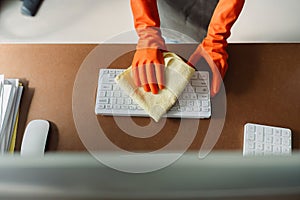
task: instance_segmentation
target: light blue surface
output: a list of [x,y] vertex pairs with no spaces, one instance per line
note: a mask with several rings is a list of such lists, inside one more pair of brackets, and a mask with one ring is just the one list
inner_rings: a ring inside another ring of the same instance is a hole
[[[299,152],[287,157],[242,157],[240,152],[215,152],[200,160],[195,152],[186,154],[170,166],[155,172],[140,174],[132,174],[120,172],[106,167],[87,153],[63,153],[47,154],[42,158],[32,157],[27,158],[7,155],[0,158],[0,198],[25,199],[31,199],[35,196],[39,199],[82,199],[153,199],[185,199],[189,198],[204,199],[210,198],[217,199],[231,198],[246,199],[257,197],[273,196],[273,199],[289,196],[300,197],[300,156]],[[119,165],[149,165],[152,161],[138,164],[132,157]],[[119,160],[114,158],[122,155],[108,153],[106,157],[111,158],[112,162]]]

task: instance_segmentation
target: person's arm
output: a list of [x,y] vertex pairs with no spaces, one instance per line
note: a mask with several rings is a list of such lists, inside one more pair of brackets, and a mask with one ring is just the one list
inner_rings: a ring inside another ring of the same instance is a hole
[[164,60],[162,52],[164,50],[166,50],[165,42],[161,35],[160,26],[160,22],[156,0],[131,0],[131,5],[134,21],[134,25],[139,38],[132,64],[133,74],[134,81],[137,86],[143,86],[144,90],[148,92],[152,91],[153,94],[157,94],[159,89],[164,89]]
[[226,51],[227,43],[227,39],[230,35],[231,28],[237,19],[242,9],[244,4],[244,0],[220,0],[215,9],[211,20],[208,29],[207,35],[203,41],[192,55],[189,60],[192,65],[196,65],[196,64],[202,57],[209,56],[208,63],[212,69],[213,77],[211,89],[211,95],[214,96],[219,90],[221,82],[224,77],[228,67],[227,61],[228,55]]

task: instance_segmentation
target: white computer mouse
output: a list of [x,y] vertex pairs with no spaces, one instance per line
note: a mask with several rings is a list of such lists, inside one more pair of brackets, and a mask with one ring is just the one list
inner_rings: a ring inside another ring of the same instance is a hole
[[44,155],[47,138],[50,126],[49,122],[47,120],[43,120],[39,119],[40,120],[34,120],[30,121],[26,127],[23,137],[20,154],[22,156],[42,156]]

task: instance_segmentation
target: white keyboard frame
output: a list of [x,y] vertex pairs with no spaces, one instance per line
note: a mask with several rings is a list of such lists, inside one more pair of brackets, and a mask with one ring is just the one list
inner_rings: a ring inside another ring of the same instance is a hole
[[292,151],[292,133],[290,129],[286,128],[277,127],[251,123],[247,123],[244,127],[244,137],[243,154],[244,156],[265,155],[290,155]]
[[[174,118],[194,118],[198,119],[205,118],[209,118],[211,115],[211,107],[210,96],[209,83],[209,72],[200,71],[196,71],[194,76],[191,78],[190,82],[183,93],[175,104],[163,117]],[[131,98],[122,91],[114,80],[115,76],[120,73],[124,71],[123,69],[100,69],[99,74],[97,94],[95,109],[95,113],[98,115],[119,116],[129,116],[146,117],[150,117],[147,113],[136,104],[133,106],[124,107],[124,109],[113,107],[114,106],[122,105],[121,103],[117,103],[115,99],[122,97],[127,98]],[[193,100],[201,102],[197,105],[194,105],[192,108],[188,106],[192,104],[192,100],[188,99],[184,94],[193,94],[189,97],[195,98]],[[107,106],[110,105],[108,109],[104,106]],[[108,97],[106,96],[108,91],[109,93]],[[193,83],[194,87],[191,86]],[[107,98],[109,99],[107,103]],[[179,106],[179,102],[181,103]]]

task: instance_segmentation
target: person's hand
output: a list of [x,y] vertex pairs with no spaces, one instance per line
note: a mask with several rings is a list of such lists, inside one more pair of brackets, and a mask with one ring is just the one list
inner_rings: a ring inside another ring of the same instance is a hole
[[211,97],[213,97],[219,92],[222,81],[222,76],[224,75],[220,73],[222,73],[220,67],[218,67],[218,63],[215,63],[211,55],[201,46],[203,45],[199,45],[199,46],[195,51],[190,57],[188,61],[188,65],[189,64],[192,66],[196,66],[196,64],[202,59],[200,58],[204,58],[208,64],[212,72],[212,78],[210,91],[211,95]]
[[133,14],[134,20],[134,25],[139,38],[134,57],[132,64],[133,74],[133,78],[135,83],[138,87],[143,86],[145,91],[150,92],[150,91],[154,94],[158,94],[159,90],[164,88],[164,61],[163,54],[161,50],[166,50],[165,42],[162,36],[160,28],[160,21],[158,9],[156,0],[131,0],[131,6]]
[[214,96],[218,93],[219,89],[228,67],[227,61],[228,55],[226,51],[227,43],[227,39],[230,35],[230,30],[234,23],[237,19],[243,7],[245,0],[219,0],[219,1],[215,9],[209,25],[207,34],[203,41],[192,55],[189,60],[190,63],[195,66],[198,61],[199,61],[203,56],[211,68],[213,77],[212,76],[211,92],[211,96]]
[[150,91],[154,94],[158,94],[159,90],[160,88],[160,90],[164,89],[165,82],[164,77],[164,60],[163,53],[161,50],[153,48],[147,48],[143,49],[137,49],[132,62],[132,68],[133,78],[135,83],[137,87],[143,86],[143,87],[146,92],[150,92]]

